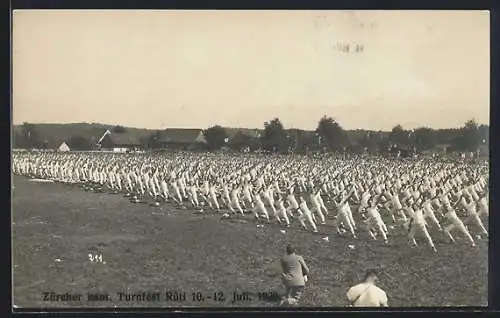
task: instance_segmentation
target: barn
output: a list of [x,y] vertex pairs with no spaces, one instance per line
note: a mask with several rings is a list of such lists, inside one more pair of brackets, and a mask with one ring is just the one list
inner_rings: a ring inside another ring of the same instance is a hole
[[184,129],[168,128],[161,132],[160,137],[158,141],[159,146],[163,149],[178,150],[192,150],[205,149],[207,145],[207,142],[204,136],[202,129]]
[[104,136],[100,142],[101,150],[108,151],[118,152],[122,153],[127,152],[134,151],[140,148],[141,145],[138,139],[133,135],[129,133],[109,133]]

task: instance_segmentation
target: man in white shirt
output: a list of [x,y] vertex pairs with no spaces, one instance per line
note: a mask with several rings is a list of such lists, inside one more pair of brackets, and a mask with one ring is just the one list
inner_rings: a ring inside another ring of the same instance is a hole
[[347,227],[355,239],[356,238],[357,238],[354,227],[355,226],[351,223],[351,219],[349,215],[349,211],[346,208],[347,202],[353,193],[354,191],[354,187],[348,194],[344,196],[340,202],[335,201],[334,199],[334,203],[336,206],[337,214],[336,218],[334,222],[334,225],[337,229],[337,233],[341,234],[340,227],[341,223],[342,224]]
[[302,216],[304,219],[309,225],[313,230],[314,233],[317,233],[318,231],[317,227],[313,219],[313,215],[309,208],[308,207],[306,202],[303,196],[300,197],[300,202],[299,207],[301,212],[303,213]]
[[294,186],[293,186],[288,190],[287,199],[288,204],[287,209],[287,214],[291,217],[293,218],[293,212],[298,211],[299,211],[299,204],[296,199],[294,193]]
[[371,196],[369,190],[367,190],[363,192],[360,203],[358,207],[358,212],[361,216],[362,215],[365,213],[365,209],[370,206],[369,205],[368,203]]
[[255,192],[254,195],[255,201],[254,214],[256,218],[257,219],[258,219],[262,216],[264,216],[269,223],[270,219],[269,214],[261,197],[261,192]]
[[191,183],[191,184],[186,185],[188,197],[193,207],[193,208],[197,209],[200,208],[200,203],[198,199],[198,192],[199,190],[195,183]]
[[376,286],[376,281],[378,280],[376,272],[372,270],[368,270],[365,276],[364,282],[356,285],[350,288],[347,293],[347,297],[350,306],[355,307],[388,307],[388,299],[386,293],[380,288]]
[[392,205],[392,210],[390,210],[391,216],[392,219],[395,224],[396,222],[396,216],[401,216],[401,217],[406,223],[407,219],[406,214],[404,213],[402,205],[396,190],[392,191],[387,191],[386,193]]
[[434,211],[432,207],[432,198],[428,195],[427,194],[424,198],[425,201],[423,202],[422,207],[424,213],[423,215],[425,220],[429,220],[440,230],[438,231],[442,231],[442,228],[438,220],[435,215]]
[[417,243],[415,239],[415,234],[418,232],[422,234],[426,239],[429,245],[434,252],[437,252],[436,248],[430,235],[427,229],[427,224],[425,218],[423,214],[422,207],[416,203],[412,205],[414,206],[407,208],[411,216],[410,221],[408,225],[409,237],[414,246],[417,246]]
[[322,213],[322,209],[321,204],[318,198],[319,195],[320,197],[320,191],[322,190],[320,190],[315,193],[312,190],[310,194],[309,193],[310,199],[310,201],[313,207],[312,212],[317,214],[318,215],[320,220],[320,224],[326,224],[326,222],[324,214]]
[[286,227],[288,227],[290,226],[290,222],[287,214],[286,209],[284,205],[283,198],[282,196],[278,195],[277,198],[277,207],[278,205],[277,212],[277,218],[279,223],[281,223],[281,218],[285,219]]
[[365,221],[370,235],[374,240],[376,237],[372,230],[374,230],[380,234],[383,238],[385,243],[388,244],[387,233],[387,228],[377,208],[377,202],[379,196],[370,199],[371,202],[369,206],[366,210],[368,217],[366,221]]
[[460,199],[453,204],[453,206],[447,207],[447,211],[445,215],[446,219],[450,222],[450,224],[444,228],[444,232],[451,241],[451,242],[455,242],[454,238],[453,237],[450,232],[455,229],[457,229],[465,235],[471,243],[471,244],[474,248],[476,245],[474,240],[470,234],[470,233],[461,220],[457,215],[454,209],[455,206],[459,203]]
[[465,198],[465,197],[462,196],[461,201],[462,206],[463,206],[467,213],[467,216],[466,223],[477,225],[481,231],[481,234],[488,236],[488,232],[484,226],[477,212],[477,203],[473,198],[471,194],[470,198],[469,196],[470,200],[468,203]]
[[480,217],[484,215],[484,216],[488,216],[489,212],[488,211],[488,203],[487,196],[485,195],[483,195],[478,202],[478,205],[479,209],[478,214]]
[[[233,213],[235,209],[240,213],[240,214],[244,216],[245,215],[243,210],[240,204],[239,200],[240,188],[236,185],[234,185],[232,190],[231,191],[231,196],[230,209]],[[258,216],[257,213],[256,216]]]

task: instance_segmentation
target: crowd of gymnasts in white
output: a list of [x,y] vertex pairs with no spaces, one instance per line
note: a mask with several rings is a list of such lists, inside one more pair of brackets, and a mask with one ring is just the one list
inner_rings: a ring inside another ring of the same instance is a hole
[[[296,220],[304,230],[315,232],[332,219],[338,235],[351,235],[356,238],[359,231],[366,231],[375,240],[380,237],[385,243],[389,243],[388,229],[404,228],[412,244],[416,246],[415,234],[421,235],[432,250],[437,251],[429,229],[433,226],[448,242],[455,242],[452,232],[461,232],[470,246],[476,246],[475,239],[487,238],[488,232],[481,220],[488,217],[488,165],[484,162],[447,161],[430,159],[410,160],[375,158],[364,158],[340,159],[335,157],[316,159],[303,156],[222,155],[208,154],[149,155],[145,154],[39,153],[14,153],[13,158],[13,174],[53,180],[58,182],[82,185],[87,190],[123,193],[134,203],[148,202],[155,206],[169,202],[181,208],[191,208],[200,213],[220,213],[224,218],[243,217],[250,213],[256,218],[269,222],[274,221],[288,228]],[[384,218],[390,222],[389,228],[384,222]]]

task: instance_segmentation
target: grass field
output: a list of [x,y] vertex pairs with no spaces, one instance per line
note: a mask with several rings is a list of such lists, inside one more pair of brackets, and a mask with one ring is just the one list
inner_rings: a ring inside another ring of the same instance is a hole
[[[206,307],[253,306],[278,306],[279,299],[259,299],[258,293],[273,291],[280,294],[284,292],[280,279],[279,260],[287,243],[295,244],[299,254],[303,255],[311,270],[301,306],[344,306],[347,288],[358,282],[367,268],[378,268],[382,270],[379,284],[388,294],[390,306],[487,306],[487,240],[479,241],[475,249],[466,244],[451,245],[444,242],[439,232],[431,230],[439,253],[435,256],[421,239],[417,248],[410,248],[402,229],[391,236],[389,247],[378,241],[370,241],[367,234],[361,233],[359,239],[337,237],[331,224],[321,227],[318,235],[301,231],[296,223],[283,235],[279,226],[270,224],[258,229],[251,217],[237,220],[222,220],[216,215],[198,215],[189,210],[177,210],[165,204],[157,208],[142,204],[133,204],[121,195],[86,192],[79,188],[60,184],[43,184],[31,182],[27,178],[15,177],[12,205],[14,304],[19,307],[113,307],[155,306],[162,307],[201,306]],[[120,301],[118,293],[157,292],[163,293],[158,301]],[[43,292],[82,294],[81,301],[43,301]],[[186,292],[186,300],[181,302],[163,300],[166,291]],[[111,300],[88,302],[86,293],[107,293]],[[232,296],[235,291],[248,294],[250,299],[232,303]],[[88,253],[102,256],[102,262],[90,262]],[[193,301],[192,293],[201,292],[205,300]],[[222,292],[224,299],[213,300],[214,292]],[[457,236],[457,243],[465,242],[464,238]],[[329,235],[329,243],[321,240]],[[347,248],[354,243],[355,249]]]

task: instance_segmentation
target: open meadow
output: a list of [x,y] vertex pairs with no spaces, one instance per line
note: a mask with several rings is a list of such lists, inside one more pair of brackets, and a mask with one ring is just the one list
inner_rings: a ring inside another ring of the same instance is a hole
[[[87,192],[76,186],[30,182],[29,178],[14,176],[12,205],[13,255],[13,299],[16,307],[129,307],[138,306],[171,307],[194,306],[212,307],[245,306],[279,306],[279,297],[264,297],[258,294],[272,291],[282,296],[284,290],[280,278],[280,258],[288,242],[296,246],[298,254],[303,255],[311,271],[300,306],[344,307],[346,303],[345,295],[348,288],[359,282],[367,268],[382,269],[379,285],[387,292],[390,306],[486,306],[488,285],[487,239],[479,240],[476,249],[469,246],[463,237],[457,235],[457,244],[452,245],[445,242],[441,233],[431,227],[431,232],[439,254],[434,254],[421,238],[417,248],[410,247],[403,228],[390,230],[389,245],[370,240],[368,234],[361,231],[357,240],[337,236],[330,220],[320,228],[320,233],[314,234],[301,230],[296,221],[284,234],[278,224],[267,224],[258,228],[251,214],[245,218],[222,220],[219,214],[196,214],[191,210],[177,210],[167,203],[155,208],[145,204],[133,204],[121,195]],[[121,300],[119,293],[143,293],[160,293],[161,297],[146,302]],[[80,301],[44,301],[44,292],[82,294]],[[185,301],[165,300],[165,291],[186,293]],[[109,294],[106,301],[88,301],[87,293]],[[233,292],[249,296],[237,302],[232,302]],[[88,254],[102,256],[91,261]],[[329,241],[322,240],[328,235]]]

